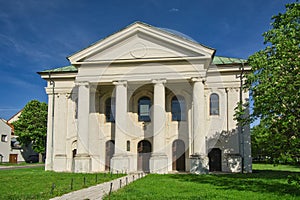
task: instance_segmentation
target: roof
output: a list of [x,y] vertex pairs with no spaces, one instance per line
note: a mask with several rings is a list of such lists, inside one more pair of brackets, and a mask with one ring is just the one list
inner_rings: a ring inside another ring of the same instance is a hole
[[77,72],[77,68],[75,66],[71,65],[67,66],[51,69],[47,70],[45,70],[38,73],[56,72]]
[[9,123],[12,123],[18,120],[23,110],[23,108],[16,113],[10,118],[6,121]]
[[[226,57],[222,56],[214,56],[212,63],[214,65],[229,65],[238,64],[247,63],[247,60],[243,59],[235,58]],[[77,68],[75,66],[71,65],[67,66],[45,70],[37,73],[45,73],[66,72],[78,72]]]
[[224,64],[222,65],[233,64],[238,64],[247,63],[247,60],[238,58],[234,58],[219,56],[215,56],[213,59],[212,65],[213,64],[220,65]]

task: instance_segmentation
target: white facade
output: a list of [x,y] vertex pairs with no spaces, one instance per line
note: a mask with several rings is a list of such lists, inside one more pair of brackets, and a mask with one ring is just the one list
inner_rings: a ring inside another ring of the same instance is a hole
[[12,140],[14,136],[12,134],[12,129],[5,120],[1,119],[0,120],[0,138],[1,136],[0,145],[0,162],[23,162],[24,160],[22,153],[20,149],[12,148],[11,143]]
[[1,138],[0,143],[0,161],[2,158],[2,162],[8,162],[9,160],[9,155],[11,152],[11,148],[10,144],[11,138],[11,127],[2,119],[0,119],[0,134]]
[[127,172],[144,171],[154,173],[167,173],[173,171],[189,171],[195,173],[204,173],[211,171],[240,172],[244,160],[244,171],[251,172],[251,151],[249,127],[243,127],[241,134],[233,117],[235,108],[241,96],[244,102],[248,97],[248,93],[243,92],[240,96],[240,80],[241,66],[246,71],[251,69],[240,60],[214,56],[215,50],[184,38],[143,23],[137,22],[114,34],[68,57],[71,66],[39,72],[48,83],[46,90],[49,98],[46,170],[83,172],[120,171]]

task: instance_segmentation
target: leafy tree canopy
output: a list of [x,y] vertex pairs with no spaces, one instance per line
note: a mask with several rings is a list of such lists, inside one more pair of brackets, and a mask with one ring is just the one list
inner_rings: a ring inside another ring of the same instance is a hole
[[13,122],[15,133],[18,137],[18,141],[23,145],[28,146],[31,142],[33,145],[33,150],[39,153],[44,153],[45,151],[46,144],[47,122],[47,107],[48,107],[46,103],[37,101],[38,100],[33,100],[26,104],[26,105],[22,111],[21,115],[17,121]]
[[299,162],[300,156],[300,73],[299,69],[300,61],[300,6],[299,1],[286,5],[286,12],[273,16],[272,28],[263,34],[266,48],[257,52],[248,59],[249,65],[252,66],[252,73],[246,75],[247,80],[245,86],[246,90],[250,90],[254,103],[253,113],[250,114],[248,120],[253,121],[260,118],[261,125],[252,131],[255,134],[253,142],[255,143],[257,139],[262,142],[260,148],[264,145],[268,150],[269,155],[272,156],[273,161],[284,160],[293,160]]

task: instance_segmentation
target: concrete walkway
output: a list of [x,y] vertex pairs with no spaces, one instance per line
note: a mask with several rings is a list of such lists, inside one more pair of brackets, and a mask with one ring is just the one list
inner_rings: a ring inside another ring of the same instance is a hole
[[51,200],[100,200],[106,195],[113,191],[115,191],[140,178],[144,177],[145,175],[144,173],[140,173],[138,174],[132,174],[107,182],[93,186],[66,194],[63,195],[59,197],[52,198]]
[[15,164],[17,165],[7,165],[9,166],[4,165],[0,166],[0,170],[11,170],[15,169],[28,168],[32,168],[44,166],[46,164],[33,164],[23,165],[19,165]]

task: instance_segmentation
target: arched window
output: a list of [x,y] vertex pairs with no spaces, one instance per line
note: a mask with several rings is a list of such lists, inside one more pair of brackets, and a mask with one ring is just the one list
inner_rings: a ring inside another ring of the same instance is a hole
[[210,95],[210,115],[219,115],[219,96],[215,93],[214,93]]
[[139,116],[138,120],[140,121],[144,121],[149,122],[150,120],[150,112],[151,102],[150,98],[146,97],[141,97],[138,101],[138,118]]
[[130,151],[130,141],[128,139],[126,143],[127,149],[127,151]]
[[114,104],[115,106],[114,98],[108,98],[107,100],[106,98],[105,105],[105,110],[106,122],[113,122],[115,121],[114,117],[115,113],[115,108]]
[[184,98],[181,96],[174,96],[171,101],[171,109],[172,117],[172,121],[182,121],[186,120],[186,106]]

